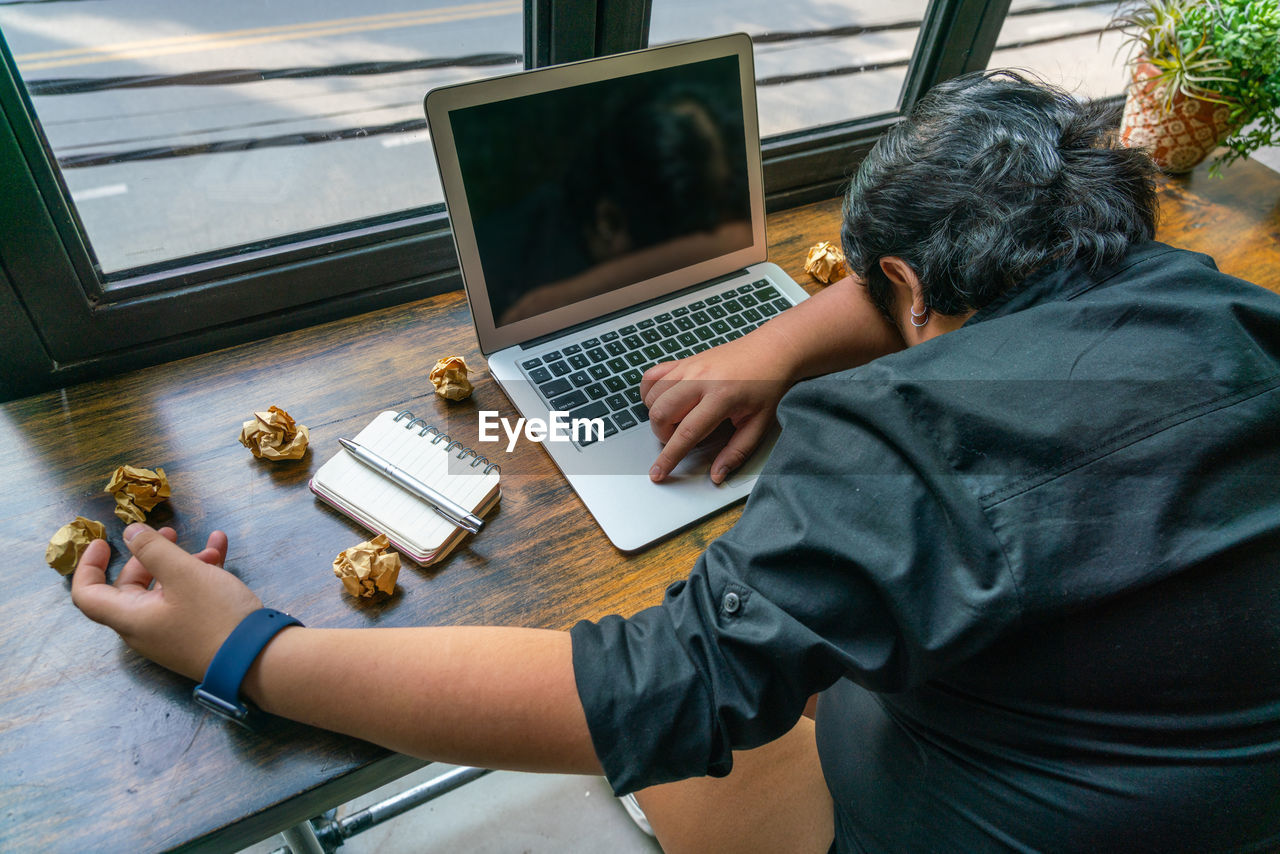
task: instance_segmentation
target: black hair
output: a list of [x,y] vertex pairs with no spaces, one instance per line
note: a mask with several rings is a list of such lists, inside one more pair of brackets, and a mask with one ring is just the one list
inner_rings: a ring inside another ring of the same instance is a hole
[[877,142],[851,181],[844,200],[842,240],[849,270],[866,279],[873,303],[889,317],[893,298],[891,284],[878,265],[881,258],[897,255],[910,265],[922,283],[927,308],[951,316],[980,308],[1039,268],[1082,262],[1092,270],[1119,259],[1130,245],[1153,238],[1157,211],[1153,164],[1144,152],[1120,147],[1115,137],[1117,107],[1103,102],[1078,101],[1065,91],[1009,71],[988,71],[962,76],[939,84]]

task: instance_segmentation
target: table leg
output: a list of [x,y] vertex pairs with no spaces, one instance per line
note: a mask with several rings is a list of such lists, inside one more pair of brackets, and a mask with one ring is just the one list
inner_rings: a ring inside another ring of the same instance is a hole
[[304,821],[285,831],[282,835],[292,854],[324,854],[324,851],[309,821]]

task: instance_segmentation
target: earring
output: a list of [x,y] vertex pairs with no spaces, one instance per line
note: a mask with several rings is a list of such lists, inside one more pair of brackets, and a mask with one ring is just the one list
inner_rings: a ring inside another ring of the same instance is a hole
[[[913,306],[909,308],[911,315],[911,322],[914,327],[919,328],[924,327],[928,322],[929,309],[926,307],[921,313],[916,313]],[[917,322],[917,318],[924,318],[921,322]]]

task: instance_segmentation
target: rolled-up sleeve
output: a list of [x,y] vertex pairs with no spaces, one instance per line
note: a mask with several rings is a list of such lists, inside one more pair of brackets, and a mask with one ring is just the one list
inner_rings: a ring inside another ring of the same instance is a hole
[[580,623],[572,629],[575,676],[595,747],[613,788],[619,793],[688,777],[729,773],[733,750],[759,746],[785,733],[798,720],[807,698],[845,676],[875,691],[902,691],[980,649],[1018,620],[1017,589],[981,508],[926,438],[915,434],[909,408],[889,381],[871,371],[841,374],[796,386],[779,410],[784,432],[737,525],[705,550],[688,578],[670,585],[662,604],[632,616]]

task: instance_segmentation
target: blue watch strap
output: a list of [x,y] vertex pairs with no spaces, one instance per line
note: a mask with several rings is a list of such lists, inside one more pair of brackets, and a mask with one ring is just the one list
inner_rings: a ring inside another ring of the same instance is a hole
[[210,709],[236,721],[243,722],[248,715],[248,707],[239,697],[241,683],[263,648],[280,630],[295,625],[302,626],[301,622],[288,614],[267,608],[262,608],[246,616],[229,635],[216,652],[207,669],[203,681],[192,692],[196,701]]

